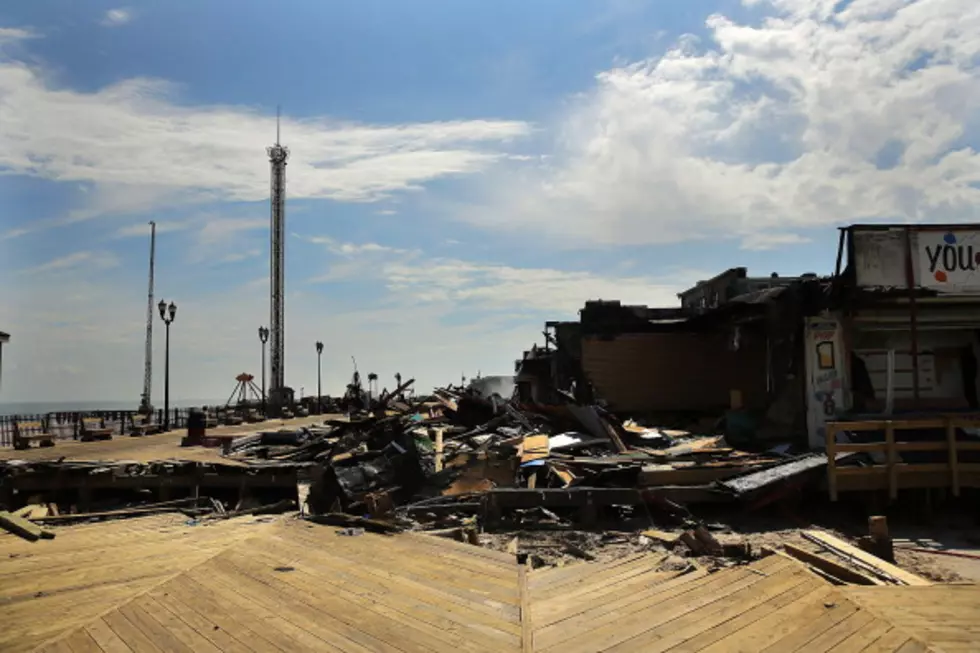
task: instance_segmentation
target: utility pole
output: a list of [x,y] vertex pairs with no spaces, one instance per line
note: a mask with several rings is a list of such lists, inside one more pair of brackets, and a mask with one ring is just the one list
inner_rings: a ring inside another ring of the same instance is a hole
[[151,231],[149,269],[148,300],[146,319],[145,352],[144,378],[143,389],[139,412],[146,415],[150,414],[152,410],[152,397],[151,393],[152,379],[152,330],[154,318],[154,278],[155,256],[155,222],[150,220]]

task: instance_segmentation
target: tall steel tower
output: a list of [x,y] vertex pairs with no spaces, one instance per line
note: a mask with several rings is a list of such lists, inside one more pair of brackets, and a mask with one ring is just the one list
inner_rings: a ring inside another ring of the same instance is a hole
[[285,327],[284,323],[285,203],[285,170],[289,153],[288,148],[279,144],[279,117],[277,109],[277,133],[275,146],[267,148],[271,166],[271,229],[270,282],[270,371],[271,375],[269,394],[274,411],[278,412],[283,403],[284,375],[284,355]]
[[149,270],[148,304],[146,322],[144,375],[143,391],[139,413],[148,414],[152,411],[152,397],[151,393],[152,377],[152,331],[154,312],[154,276],[155,254],[155,222],[150,220],[149,224],[151,228]]

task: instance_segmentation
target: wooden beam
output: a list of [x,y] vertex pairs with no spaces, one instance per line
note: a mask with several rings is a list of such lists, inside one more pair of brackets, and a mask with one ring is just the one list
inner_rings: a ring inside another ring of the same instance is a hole
[[789,555],[798,560],[806,563],[844,582],[861,585],[886,585],[883,581],[860,573],[825,557],[790,544],[784,544],[784,549]]
[[933,585],[930,581],[900,568],[858,548],[828,533],[814,530],[801,531],[801,536],[810,541],[818,544],[837,555],[847,559],[870,572],[884,579],[896,584],[915,586],[924,586]]
[[7,511],[0,511],[0,527],[10,532],[30,541],[36,541],[39,539],[54,539],[55,535],[53,532],[45,530],[36,524],[20,517],[14,515]]

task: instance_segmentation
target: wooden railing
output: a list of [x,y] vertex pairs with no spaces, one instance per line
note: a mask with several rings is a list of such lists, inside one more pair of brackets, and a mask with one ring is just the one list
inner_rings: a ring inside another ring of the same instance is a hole
[[[959,451],[980,451],[980,442],[956,440],[956,428],[980,428],[980,414],[954,414],[915,418],[843,421],[829,422],[826,427],[826,448],[828,459],[828,487],[831,500],[836,502],[839,491],[888,489],[890,499],[896,499],[898,490],[904,488],[927,488],[940,487],[949,488],[954,496],[959,496],[961,487],[980,487],[980,463],[960,463]],[[885,453],[886,463],[868,466],[838,467],[835,459],[837,454],[846,452]],[[885,441],[866,443],[836,443],[836,434],[845,431],[884,431]],[[945,435],[944,441],[896,441],[896,430],[943,430]],[[931,452],[945,452],[945,462],[907,463],[901,460],[899,454],[903,452]]]

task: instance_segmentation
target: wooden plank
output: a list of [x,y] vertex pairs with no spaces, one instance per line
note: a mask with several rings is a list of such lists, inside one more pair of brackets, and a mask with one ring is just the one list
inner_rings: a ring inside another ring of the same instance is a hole
[[284,608],[293,611],[370,650],[396,652],[403,646],[409,645],[415,650],[450,651],[454,648],[444,643],[430,633],[402,622],[395,622],[389,617],[390,613],[379,606],[367,608],[345,599],[331,597],[329,590],[314,595],[309,589],[304,589],[304,578],[294,573],[278,574],[246,558],[234,557],[234,566],[241,575],[237,581],[260,591],[255,583],[266,586],[266,592],[273,592]]
[[[479,581],[450,585],[429,577],[423,571],[421,576],[406,573],[392,574],[384,567],[353,558],[334,557],[324,552],[311,552],[304,558],[307,562],[331,577],[333,584],[355,592],[372,592],[397,602],[399,596],[406,596],[423,603],[437,603],[450,612],[450,618],[464,618],[472,623],[491,626],[519,638],[519,603],[515,606],[497,601],[490,597],[481,589]],[[221,558],[216,558],[215,563],[219,564],[223,562]],[[233,557],[234,552],[228,552],[227,556]]]
[[785,651],[809,650],[809,643],[849,617],[858,613],[859,607],[852,602],[844,600],[826,600],[803,619],[794,630],[762,649],[762,653],[781,653]]
[[[187,646],[172,634],[169,629],[164,626],[141,608],[130,602],[118,608],[117,612],[136,628],[157,647],[169,653],[195,653],[197,649],[191,646]],[[132,647],[129,640],[124,637],[124,641]]]
[[763,603],[752,607],[748,604],[743,612],[734,611],[732,618],[720,621],[713,627],[709,621],[695,636],[668,650],[679,653],[694,653],[727,638],[784,607],[801,600],[808,601],[807,596],[814,593],[827,591],[826,586],[814,579],[807,579],[784,592],[773,596]]
[[703,649],[703,653],[729,653],[733,651],[750,651],[757,653],[779,639],[785,637],[804,625],[811,614],[833,594],[833,589],[828,585],[811,592],[792,602],[782,606],[747,626]]
[[822,545],[831,551],[846,558],[859,561],[869,568],[878,570],[885,575],[897,579],[901,584],[916,586],[925,586],[933,584],[929,581],[879,558],[856,547],[828,533],[814,530],[801,531],[805,537]]
[[64,641],[73,653],[102,653],[102,649],[85,629],[81,628],[73,632],[66,637]]
[[[439,602],[429,593],[420,592],[412,594],[402,591],[378,591],[372,586],[353,586],[345,580],[337,579],[332,572],[321,570],[318,563],[292,562],[295,572],[266,576],[271,566],[265,559],[240,558],[230,554],[214,563],[224,571],[226,561],[250,576],[269,584],[274,581],[281,581],[279,593],[292,594],[320,610],[338,614],[345,611],[369,611],[383,615],[385,620],[400,625],[410,633],[418,631],[416,638],[428,637],[439,640],[438,644],[428,643],[429,648],[435,650],[470,650],[477,640],[491,640],[498,649],[513,649],[520,645],[520,628],[514,623],[517,635],[500,630],[500,622],[485,618],[470,619],[453,600]],[[468,629],[479,635],[476,641],[460,638],[460,630]],[[516,586],[516,571],[513,579]],[[252,563],[260,565],[253,568]]]
[[857,632],[851,635],[838,644],[832,649],[834,653],[859,653],[866,650],[870,644],[894,628],[890,622],[879,619],[873,621]]
[[123,642],[123,641],[103,619],[97,619],[85,627],[85,630],[97,644],[101,650],[107,653],[132,653],[132,649]]
[[813,566],[843,581],[863,585],[884,585],[884,582],[872,577],[864,575],[834,561],[791,544],[784,544],[784,548],[787,553],[795,558]]
[[533,626],[531,608],[530,593],[527,584],[527,569],[525,565],[521,565],[518,569],[518,581],[520,586],[521,602],[521,611],[520,615],[522,635],[521,637],[523,653],[531,653],[534,651],[533,636]]
[[866,610],[859,610],[813,639],[807,642],[804,648],[798,650],[804,650],[808,653],[826,653],[836,650],[837,645],[844,641],[852,635],[866,628],[876,620],[875,616]]
[[36,541],[40,539],[54,539],[56,534],[52,531],[46,530],[35,524],[21,517],[16,516],[7,511],[0,511],[0,527],[7,531],[30,541]]
[[[586,650],[603,650],[649,629],[725,597],[766,577],[743,569],[732,569],[686,584],[669,587],[670,583],[659,585],[646,592],[632,593],[616,601],[608,601],[583,613],[536,630],[535,637],[536,649],[561,651],[574,637],[576,646]],[[770,555],[764,568],[772,571],[796,563]]]
[[220,573],[208,567],[192,570],[186,575],[189,579],[212,592],[219,593],[226,605],[248,616],[250,622],[260,626],[263,632],[272,632],[276,642],[281,638],[288,638],[296,650],[317,650],[340,651],[344,650],[338,642],[341,638],[336,634],[319,632],[309,621],[288,610],[282,610],[275,595],[265,591],[253,595],[238,581],[238,577]]
[[816,581],[797,565],[793,568],[788,568],[704,608],[684,615],[648,630],[611,648],[609,652],[626,653],[632,651],[639,653],[662,653],[682,644],[690,650],[689,640],[713,627],[729,621],[761,605],[765,605],[776,596],[784,596],[801,586],[804,594],[815,586]]
[[171,636],[177,638],[183,645],[191,648],[196,653],[220,653],[220,649],[167,609],[149,595],[144,595],[137,597],[132,604],[144,611],[164,627]]
[[102,619],[125,644],[136,653],[166,653],[166,649],[159,647],[138,628],[117,610],[103,616]]

